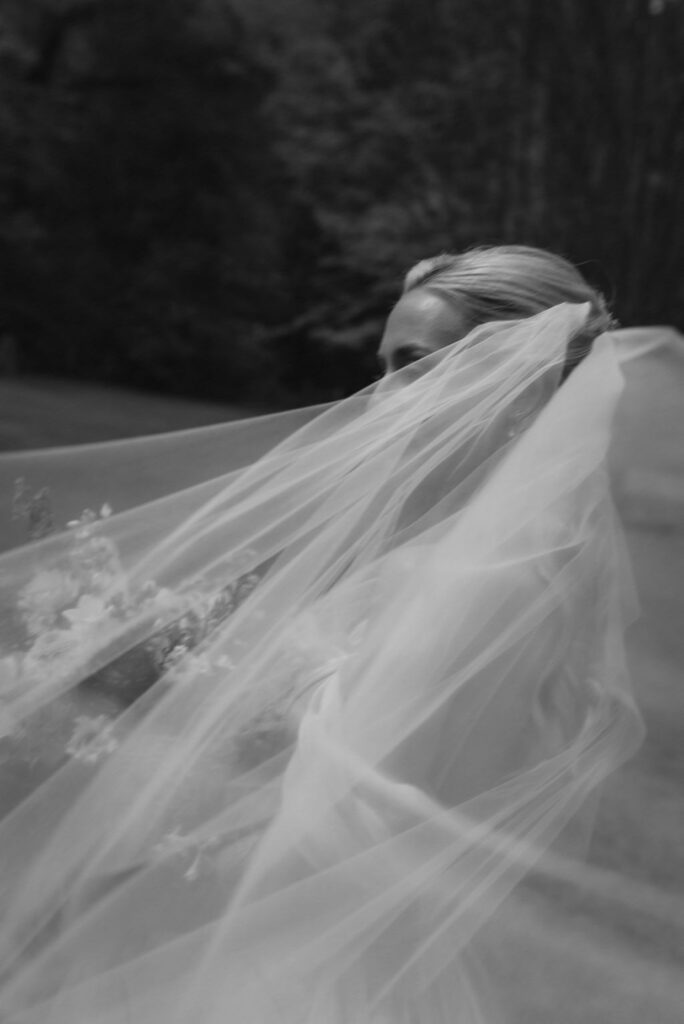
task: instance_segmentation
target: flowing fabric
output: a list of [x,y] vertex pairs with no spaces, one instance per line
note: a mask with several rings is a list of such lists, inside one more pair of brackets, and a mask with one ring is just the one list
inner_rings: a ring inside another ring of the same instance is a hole
[[[624,635],[639,613],[627,549],[608,486],[608,455],[623,378],[614,338],[603,336],[583,364],[557,389],[567,342],[585,321],[587,308],[565,305],[526,321],[489,324],[361,394],[327,407],[161,438],[11,456],[0,460],[1,488],[14,522],[3,538],[0,586],[0,1020],[5,1024],[508,1024],[679,1020],[684,992],[672,951],[681,938],[682,900],[585,858],[605,781],[639,750],[644,729],[633,693]],[[632,939],[630,921],[671,937],[666,950]]]

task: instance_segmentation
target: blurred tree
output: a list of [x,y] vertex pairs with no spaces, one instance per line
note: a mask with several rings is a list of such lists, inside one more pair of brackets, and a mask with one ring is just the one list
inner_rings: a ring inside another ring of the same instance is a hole
[[11,215],[1,240],[4,277],[12,286],[2,293],[2,326],[20,338],[23,366],[81,375],[103,375],[135,383],[232,397],[248,387],[257,395],[268,370],[269,351],[259,342],[263,331],[283,316],[279,263],[278,176],[274,172],[259,107],[271,84],[239,17],[226,4],[183,0],[93,0],[75,3],[34,2],[14,8],[14,63],[4,72],[3,149],[13,157],[2,168],[2,200]]
[[513,203],[525,223],[525,195],[545,193],[543,238],[563,247],[573,259],[596,259],[611,279],[617,312],[627,322],[684,321],[684,238],[680,228],[684,207],[684,74],[681,55],[684,44],[684,4],[679,0],[609,0],[597,5],[589,0],[563,0],[552,9],[538,0],[522,0],[532,30],[519,50],[522,73],[518,105],[533,112],[533,122],[526,128],[527,146],[537,141],[537,160],[517,160],[518,180],[524,202]]
[[301,244],[295,262],[302,272],[300,299],[308,308],[308,320],[296,326],[317,342],[367,349],[377,341],[388,306],[396,296],[403,271],[416,259],[443,250],[504,241],[543,245],[569,255],[609,296],[623,322],[684,321],[684,237],[681,232],[684,135],[684,70],[680,58],[684,41],[684,2],[676,0],[564,0],[550,6],[543,0],[422,0],[319,0],[316,9],[326,15],[304,39],[280,24],[279,79],[268,105],[281,157],[293,180],[292,231]]
[[681,231],[684,170],[684,0],[459,0],[54,0],[2,0],[0,38],[0,144],[7,156],[0,168],[0,332],[17,338],[22,367],[111,377],[122,381],[220,396],[295,402],[340,395],[368,381],[384,319],[410,263],[436,251],[507,241],[547,246],[572,258],[612,299],[622,322],[684,322],[684,235]]

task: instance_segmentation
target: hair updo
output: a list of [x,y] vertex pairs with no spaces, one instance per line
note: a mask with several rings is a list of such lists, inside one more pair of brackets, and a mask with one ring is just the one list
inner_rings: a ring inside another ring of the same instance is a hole
[[403,294],[419,287],[426,288],[455,303],[460,314],[464,316],[469,330],[483,323],[497,320],[518,319],[533,315],[563,302],[590,303],[590,312],[583,329],[570,340],[561,377],[561,383],[590,351],[595,338],[616,325],[603,296],[591,286],[569,261],[548,251],[528,246],[504,245],[471,249],[460,254],[445,253],[419,262],[405,275]]

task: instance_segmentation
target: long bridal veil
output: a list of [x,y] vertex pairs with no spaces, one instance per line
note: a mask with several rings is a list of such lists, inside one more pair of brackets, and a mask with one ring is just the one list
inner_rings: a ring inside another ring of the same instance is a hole
[[164,438],[4,457],[0,468],[7,523],[0,566],[0,1020],[5,1024],[441,1024],[678,1021],[684,992],[671,952],[681,938],[681,904],[655,887],[592,860],[590,842],[606,779],[638,750],[644,731],[632,693],[623,635],[639,614],[628,560],[609,492],[606,459],[622,376],[611,337],[606,335],[548,403],[541,399],[558,380],[568,339],[584,324],[584,307],[562,306],[526,321],[488,325],[381,384],[335,405]]

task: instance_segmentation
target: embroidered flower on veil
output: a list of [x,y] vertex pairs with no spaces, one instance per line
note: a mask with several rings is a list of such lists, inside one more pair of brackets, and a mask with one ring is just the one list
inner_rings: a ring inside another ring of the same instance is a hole
[[95,764],[110,753],[116,750],[119,744],[113,733],[115,722],[106,715],[93,716],[78,716],[75,720],[73,733],[66,746],[66,752],[70,757],[88,764]]
[[[116,750],[125,736],[118,729],[118,715],[162,679],[165,687],[191,686],[211,672],[226,678],[233,670],[232,651],[212,642],[224,622],[251,596],[263,578],[253,567],[256,553],[250,550],[232,553],[210,579],[195,581],[193,589],[177,592],[150,581],[132,587],[116,544],[106,527],[113,510],[106,503],[98,512],[88,509],[67,525],[71,542],[27,580],[18,595],[16,610],[26,638],[21,649],[0,653],[0,677],[5,695],[0,735],[21,737],[13,710],[15,697],[21,708],[22,686],[33,682],[54,684],[56,700],[72,676],[84,676],[79,690],[87,699],[69,708],[44,709],[46,757],[62,756],[94,769]],[[333,639],[315,615],[298,616],[274,648],[270,684],[240,698],[223,737],[224,752],[238,771],[248,772],[286,752],[295,742],[303,709],[316,689],[335,673],[348,654],[351,637]],[[106,714],[93,713],[88,703],[88,693],[106,697]],[[29,514],[26,483],[16,483],[25,520]],[[195,852],[185,877],[195,877],[205,847]],[[178,841],[157,849],[159,858],[178,851]],[[49,503],[49,493],[43,490],[39,504],[44,513]],[[97,654],[99,666],[88,675],[88,660]],[[141,639],[135,625],[143,621],[149,625]],[[239,634],[231,640],[237,650],[242,642]],[[252,621],[258,622],[263,613],[255,608]],[[111,657],[105,654],[111,640]]]
[[80,583],[70,572],[57,569],[45,569],[38,572],[24,587],[20,593],[18,601],[18,609],[28,633],[36,637],[54,625],[61,613],[72,607],[80,592]]
[[[104,650],[109,637],[112,641],[112,659],[83,679],[83,688],[112,697],[121,711],[162,678],[173,686],[188,685],[210,671],[226,674],[234,668],[231,659],[221,651],[210,657],[201,645],[254,591],[262,577],[252,570],[235,574],[240,557],[251,559],[253,552],[244,551],[230,559],[225,571],[234,577],[228,584],[200,583],[192,590],[177,593],[150,580],[132,589],[124,569],[116,543],[102,531],[113,510],[107,503],[97,512],[87,508],[78,519],[68,522],[72,542],[26,581],[16,599],[16,612],[26,640],[19,650],[0,651],[0,696],[3,700],[0,735],[20,737],[12,702],[20,700],[27,683],[49,680],[58,686],[76,672],[86,671],[89,657]],[[63,749],[67,756],[93,767],[119,746],[113,732],[115,717],[83,714],[75,716]],[[291,736],[291,727],[264,705],[232,731],[236,758],[243,756],[253,764],[263,761],[273,749],[274,728],[285,744]],[[55,528],[48,489],[32,496],[25,480],[15,484],[14,516],[25,521],[31,540],[42,540]],[[142,619],[153,625],[143,638],[136,637],[135,624]],[[126,644],[127,622],[132,625],[130,646]]]
[[15,482],[12,504],[12,518],[24,522],[30,540],[39,540],[51,534],[54,529],[54,519],[51,496],[48,488],[43,488],[33,494],[23,478],[19,478]]

